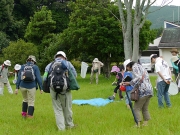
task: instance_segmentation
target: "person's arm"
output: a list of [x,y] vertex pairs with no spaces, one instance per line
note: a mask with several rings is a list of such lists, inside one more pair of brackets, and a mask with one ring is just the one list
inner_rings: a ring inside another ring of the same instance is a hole
[[171,61],[173,60],[170,60],[172,65],[174,69],[179,70],[178,66],[173,62]]
[[37,67],[39,66],[35,66],[34,68],[35,70],[35,74],[37,81],[38,84],[39,86],[41,94],[43,91],[42,84],[42,80],[39,68]]
[[161,73],[162,72],[157,72],[158,74],[162,79],[162,80],[168,84],[170,84],[170,81],[165,79]]
[[69,65],[69,70],[70,68],[73,73],[75,77],[77,77],[77,73],[75,68],[74,67],[71,63],[71,62],[68,61]]

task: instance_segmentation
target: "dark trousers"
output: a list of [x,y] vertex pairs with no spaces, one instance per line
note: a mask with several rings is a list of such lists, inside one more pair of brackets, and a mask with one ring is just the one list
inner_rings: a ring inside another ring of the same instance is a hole
[[123,97],[121,89],[120,91],[119,88],[121,86],[117,85],[114,90],[114,93],[118,93],[116,92],[119,91],[119,98],[122,99]]

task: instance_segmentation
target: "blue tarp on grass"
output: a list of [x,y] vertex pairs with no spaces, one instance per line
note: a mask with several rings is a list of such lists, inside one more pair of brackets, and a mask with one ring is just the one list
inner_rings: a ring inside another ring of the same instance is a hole
[[72,102],[73,104],[82,105],[86,105],[86,104],[94,106],[104,106],[109,103],[114,101],[112,100],[100,98],[93,98],[95,99],[83,100],[73,100]]

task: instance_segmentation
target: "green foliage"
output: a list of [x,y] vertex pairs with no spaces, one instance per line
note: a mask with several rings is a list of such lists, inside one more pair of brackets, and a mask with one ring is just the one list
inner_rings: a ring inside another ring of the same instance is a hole
[[[3,135],[65,135],[63,134],[70,135],[133,135],[178,135],[180,127],[179,123],[179,119],[180,115],[178,112],[180,111],[179,105],[180,95],[170,96],[172,104],[172,108],[167,108],[159,109],[157,103],[157,95],[155,95],[151,98],[149,106],[149,110],[151,118],[149,122],[147,127],[142,127],[138,129],[133,127],[135,123],[134,122],[131,110],[128,110],[125,105],[125,101],[120,101],[117,94],[115,101],[104,106],[99,107],[95,107],[90,105],[72,105],[73,117],[74,123],[78,125],[76,128],[70,130],[62,131],[58,131],[56,124],[55,117],[52,105],[50,94],[45,94],[47,93],[40,94],[39,90],[36,91],[35,110],[33,119],[24,119],[21,117],[22,101],[22,95],[20,91],[19,91],[18,95],[10,95],[5,86],[4,95],[0,99],[1,106],[0,107],[1,112],[0,119],[0,134]],[[113,94],[114,86],[111,86],[111,84],[114,80],[115,76],[113,76],[109,79],[104,78],[101,74],[99,77],[99,82],[98,87],[95,83],[89,84],[89,80],[90,75],[88,74],[85,79],[81,79],[79,74],[77,79],[81,87],[79,91],[72,91],[72,100],[83,99],[103,98],[106,99]],[[154,87],[156,76],[150,76],[150,77]],[[14,91],[15,85],[11,83],[14,78],[9,79]],[[122,94],[125,95],[125,93]]]
[[[69,6],[72,11],[71,15],[70,16],[70,21],[69,25],[67,29],[63,31],[62,36],[61,35],[62,39],[61,45],[65,47],[68,51],[70,55],[70,57],[73,57],[77,58],[83,52],[84,52],[89,55],[92,55],[105,60],[108,58],[110,53],[115,57],[116,56],[121,52],[123,51],[123,44],[122,33],[119,28],[119,23],[113,15],[98,2],[100,1],[92,0],[85,0],[83,1],[79,0],[75,1],[77,2],[72,2]],[[116,15],[117,13],[118,15],[118,7],[110,4],[107,7],[114,10]]]
[[[10,45],[7,47],[3,49],[3,57],[5,61],[6,59],[10,60],[12,65],[13,66],[18,63],[21,64],[27,63],[26,62],[26,61],[29,55],[33,55],[37,57],[38,52],[37,48],[34,44],[30,43],[26,43],[26,42],[20,39],[21,40],[19,40],[16,42],[10,42]],[[12,69],[14,67],[11,67],[11,68]]]
[[2,53],[2,49],[8,46],[9,44],[9,40],[6,35],[5,33],[1,32],[0,33],[0,55]]
[[13,18],[12,14],[13,8],[14,4],[13,6],[14,3],[13,2],[15,1],[11,0],[1,0],[0,3],[0,25],[1,23],[0,27],[0,31],[4,30],[12,20]]
[[24,18],[23,20],[17,21],[18,20],[14,20],[9,24],[11,25],[7,26],[6,31],[6,33],[9,37],[11,41],[15,41],[19,39],[24,38],[25,29],[27,25],[25,22]]
[[152,23],[150,21],[146,20],[141,30],[140,29],[139,47],[141,51],[144,50],[146,50],[148,48],[149,44],[149,43],[153,43],[153,40],[156,38],[157,32],[156,30],[151,30],[150,27]]
[[39,12],[35,12],[34,16],[32,17],[31,18],[26,30],[25,35],[25,37],[28,41],[33,43],[37,45],[40,45],[43,38],[49,34],[56,28],[55,26],[56,22],[52,20],[52,14],[50,10],[47,10],[45,6],[43,6]]

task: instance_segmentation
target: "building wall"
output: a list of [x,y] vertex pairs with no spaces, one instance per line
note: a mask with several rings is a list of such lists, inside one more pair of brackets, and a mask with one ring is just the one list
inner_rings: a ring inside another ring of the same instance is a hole
[[[171,48],[162,48],[160,49],[159,50],[159,56],[162,56],[165,61],[167,62],[170,67],[172,67],[172,65],[170,61],[170,60],[172,56],[170,50],[171,52]],[[180,49],[177,50],[180,51]]]

